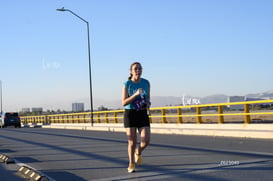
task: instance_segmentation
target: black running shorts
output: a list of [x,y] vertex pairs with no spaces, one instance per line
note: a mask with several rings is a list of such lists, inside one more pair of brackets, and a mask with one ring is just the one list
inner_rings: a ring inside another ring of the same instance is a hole
[[138,128],[146,127],[150,127],[150,122],[148,114],[146,109],[144,110],[139,110],[139,111],[132,109],[125,109],[124,118],[124,127],[127,128],[133,127]]

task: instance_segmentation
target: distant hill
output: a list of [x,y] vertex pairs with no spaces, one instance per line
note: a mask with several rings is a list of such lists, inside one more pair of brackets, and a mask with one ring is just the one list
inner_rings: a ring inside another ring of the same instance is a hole
[[169,96],[152,96],[151,99],[152,107],[170,106],[179,105],[183,104],[182,103],[182,99],[181,97]]
[[[151,100],[152,104],[153,107],[157,107],[175,105],[181,105],[182,103],[182,95],[181,97],[169,96],[152,96]],[[228,102],[227,101],[228,95],[220,94],[215,94],[217,95],[213,95],[202,97],[196,97],[194,98],[200,99],[200,103],[203,104],[222,103]],[[266,99],[270,98],[273,99],[273,90],[272,90],[261,93],[251,94],[244,95],[248,98],[257,98]]]
[[[172,106],[182,105],[182,95],[181,97],[171,96],[153,96],[151,97],[152,107]],[[228,95],[220,94],[215,94],[217,95],[213,95],[202,97],[193,97],[199,99],[200,99],[200,103],[203,104],[223,103],[227,102]],[[95,105],[102,105],[110,109],[115,109],[120,108],[118,109],[123,109],[123,107],[121,105],[121,100],[107,101],[109,100],[96,100],[95,98]],[[244,95],[248,98],[257,98],[266,99],[270,98],[273,99],[273,90],[272,90],[261,93],[251,94]]]
[[251,94],[247,94],[246,97],[261,98],[273,98],[273,90],[269,90],[271,91],[267,91],[262,93]]
[[207,97],[200,98],[201,105],[202,104],[206,104],[219,103],[223,103],[227,102],[227,100],[228,96],[226,95],[220,94],[216,94],[218,95],[205,96]]
[[[181,97],[169,96],[152,96],[151,100],[153,108],[154,107],[169,106],[182,105],[182,95]],[[227,98],[228,96],[220,94],[218,95],[213,95],[200,98],[198,97],[194,97],[198,99],[199,99],[201,104],[221,103],[223,103],[227,101]]]
[[[55,101],[58,103],[54,104],[52,103],[50,107],[48,103],[40,105],[40,107],[43,107],[44,111],[49,110],[56,110],[58,109],[70,111],[72,110],[72,103],[75,102],[83,102],[85,105],[85,110],[90,110],[90,99],[88,98],[81,98],[83,99],[75,100],[69,100],[63,101],[59,100]],[[181,105],[182,105],[183,101],[182,100],[182,95],[181,97],[175,96],[153,96],[151,97],[152,107],[174,106]],[[121,100],[119,99],[114,100],[100,99],[94,98],[93,102],[93,106],[94,110],[98,110],[98,107],[102,106],[109,109],[123,109],[123,106],[121,104]],[[204,97],[193,97],[199,100],[201,104],[226,103],[227,101],[228,96],[227,95],[219,94],[215,94],[217,95],[212,95]],[[254,99],[252,100],[263,99],[273,99],[273,90],[270,90],[265,92],[259,93],[249,94],[245,95],[249,100]],[[17,111],[21,111],[22,107],[17,109],[19,110]]]

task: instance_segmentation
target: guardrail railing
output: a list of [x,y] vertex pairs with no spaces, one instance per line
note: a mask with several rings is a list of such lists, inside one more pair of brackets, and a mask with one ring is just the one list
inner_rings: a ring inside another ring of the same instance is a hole
[[[184,123],[195,123],[199,124],[204,123],[219,123],[219,124],[235,122],[248,124],[255,120],[269,120],[273,121],[273,110],[260,111],[256,111],[252,109],[253,105],[262,104],[267,104],[272,103],[273,105],[273,100],[264,100],[260,101],[233,102],[229,103],[207,104],[180,106],[158,107],[150,109],[149,113],[150,123],[175,123],[179,124]],[[33,116],[21,116],[21,123],[34,123],[32,124],[40,123],[44,124],[59,123],[91,123],[91,117],[90,112],[84,112],[80,113],[58,114],[47,115]],[[93,112],[93,119],[94,123],[122,123],[124,110],[110,110],[108,111],[99,111]],[[235,111],[227,110],[226,106],[231,106],[234,105],[243,105],[243,109]]]

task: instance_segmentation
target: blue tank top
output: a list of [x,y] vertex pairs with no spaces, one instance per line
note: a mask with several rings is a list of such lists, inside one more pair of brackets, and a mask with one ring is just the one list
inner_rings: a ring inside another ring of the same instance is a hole
[[135,83],[133,81],[129,80],[124,83],[126,90],[127,88],[128,95],[129,97],[133,95],[139,88],[142,88],[143,90],[143,94],[139,95],[132,103],[126,105],[125,108],[126,109],[141,109],[139,104],[146,103],[150,102],[149,97],[149,89],[150,85],[149,81],[143,78],[141,78],[140,81],[141,82]]

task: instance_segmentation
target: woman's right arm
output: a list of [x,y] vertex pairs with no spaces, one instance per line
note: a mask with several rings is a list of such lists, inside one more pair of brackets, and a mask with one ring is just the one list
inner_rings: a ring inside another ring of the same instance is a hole
[[129,97],[128,94],[128,92],[125,86],[126,85],[123,85],[122,90],[122,106],[126,106],[126,105],[131,103],[137,96],[141,94],[142,90],[143,89],[138,89],[133,95]]

